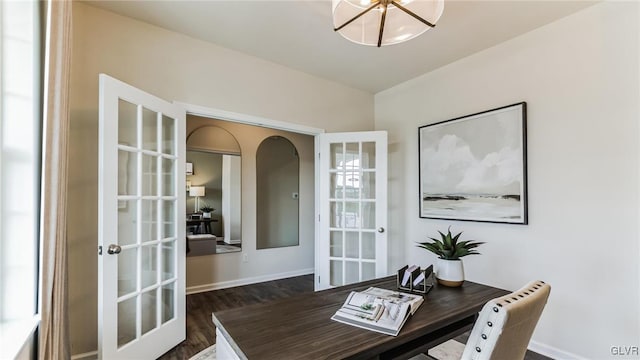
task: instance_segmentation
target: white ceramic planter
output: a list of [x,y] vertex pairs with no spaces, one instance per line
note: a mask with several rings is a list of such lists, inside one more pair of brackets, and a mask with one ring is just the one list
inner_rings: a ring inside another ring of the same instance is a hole
[[207,219],[211,218],[211,212],[203,212],[203,218]]
[[436,263],[437,267],[436,276],[438,283],[445,286],[454,287],[458,287],[462,285],[464,281],[464,269],[462,260],[447,260],[438,258]]

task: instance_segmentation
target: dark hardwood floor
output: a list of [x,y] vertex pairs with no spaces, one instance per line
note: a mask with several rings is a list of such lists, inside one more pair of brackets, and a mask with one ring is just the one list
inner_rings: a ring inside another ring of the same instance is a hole
[[[211,319],[211,312],[235,308],[260,303],[313,291],[313,274],[286,279],[195,294],[187,296],[186,305],[187,319],[186,340],[181,343],[165,354],[159,359],[166,360],[186,360],[199,352],[215,343],[215,328]],[[528,351],[525,360],[552,360],[544,356]],[[469,333],[459,336],[456,340],[465,342]]]
[[235,308],[283,298],[307,292],[312,292],[314,287],[313,280],[313,275],[307,275],[292,278],[249,285],[188,295],[186,301],[187,322],[186,339],[159,359],[166,360],[185,360],[215,343],[215,328],[211,319],[212,312]]

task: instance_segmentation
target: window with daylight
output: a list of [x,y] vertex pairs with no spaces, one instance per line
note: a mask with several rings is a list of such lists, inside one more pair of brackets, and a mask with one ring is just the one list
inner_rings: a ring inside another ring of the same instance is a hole
[[26,326],[27,335],[37,323],[38,254],[39,202],[41,147],[40,142],[41,110],[41,30],[39,1],[1,1],[0,6],[0,294],[0,327],[3,345],[0,351],[0,358],[4,358],[5,352],[20,350],[11,348],[13,343],[21,346],[20,339],[14,337],[23,332]]

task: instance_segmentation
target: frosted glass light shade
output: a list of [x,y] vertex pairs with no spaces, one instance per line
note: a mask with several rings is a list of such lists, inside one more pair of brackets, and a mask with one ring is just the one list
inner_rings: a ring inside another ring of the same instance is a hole
[[[395,44],[415,38],[431,28],[426,22],[434,26],[441,16],[444,8],[444,0],[332,0],[333,6],[333,17],[334,29],[347,39],[355,43],[372,46],[382,46]],[[380,29],[386,3],[386,13],[382,35],[380,40]],[[347,25],[343,25],[373,6],[374,7]],[[407,12],[412,13],[425,21],[419,20]],[[399,7],[403,7],[406,11]]]
[[191,186],[189,192],[189,196],[194,197],[200,197],[205,196],[205,187],[203,186]]

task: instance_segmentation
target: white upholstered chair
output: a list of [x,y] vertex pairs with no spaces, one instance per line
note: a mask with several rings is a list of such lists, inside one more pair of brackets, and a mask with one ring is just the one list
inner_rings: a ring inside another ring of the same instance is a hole
[[[461,359],[466,360],[515,360],[524,359],[528,344],[550,293],[550,286],[541,281],[533,281],[522,288],[508,295],[489,301],[482,309],[469,337],[466,346],[458,343],[460,347],[464,347]],[[439,346],[429,351],[429,357],[434,358],[442,358],[437,354],[443,352],[443,347]],[[451,348],[451,340],[445,347]],[[455,348],[449,352],[456,352]]]

